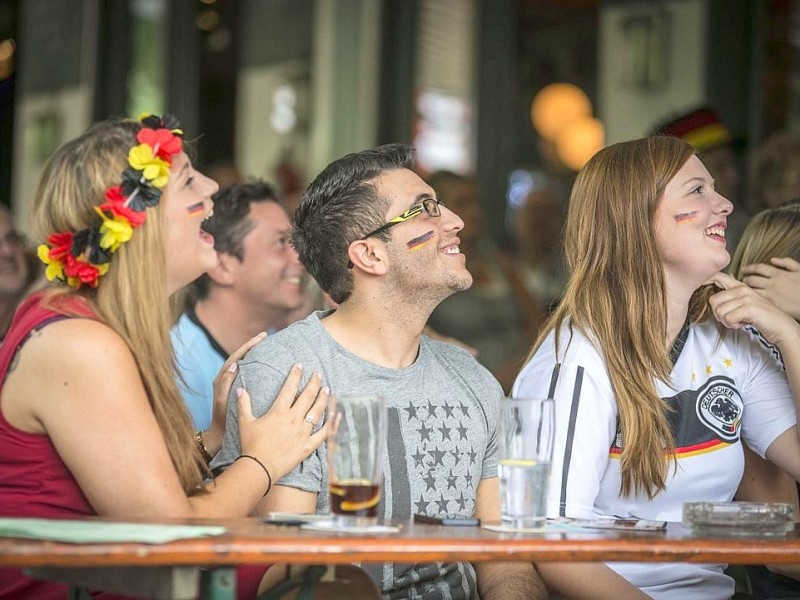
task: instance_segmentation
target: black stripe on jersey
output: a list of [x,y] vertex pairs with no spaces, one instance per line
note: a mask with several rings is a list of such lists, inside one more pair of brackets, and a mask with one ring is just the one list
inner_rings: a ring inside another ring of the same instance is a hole
[[756,327],[750,325],[743,328],[748,332],[767,350],[780,365],[785,372],[785,365],[779,348],[767,340]]
[[560,369],[560,364],[556,364],[553,370],[551,377],[550,387],[549,388],[547,398],[552,399],[554,398],[555,388],[558,380]]
[[690,322],[687,315],[687,317],[673,344],[669,354],[669,358],[673,367],[675,366],[688,338]]
[[[565,512],[568,477],[574,438],[578,409],[584,371],[584,367],[578,367],[575,379],[566,440],[562,471],[559,510],[559,515],[563,517],[566,516]],[[556,377],[558,367],[556,367]]]

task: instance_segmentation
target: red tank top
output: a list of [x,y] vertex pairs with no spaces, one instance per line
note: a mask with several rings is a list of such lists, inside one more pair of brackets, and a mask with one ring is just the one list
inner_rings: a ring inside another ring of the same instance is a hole
[[[77,482],[61,459],[47,435],[23,432],[7,422],[2,411],[2,391],[0,388],[0,516],[55,518],[72,518],[96,514],[82,492]],[[31,296],[19,306],[4,340],[0,345],[0,382],[4,382],[9,367],[19,348],[33,331],[41,328],[52,322],[71,317],[42,306],[42,292]],[[38,580],[27,577],[20,569],[0,568],[0,600],[66,600],[68,593],[68,585]],[[237,598],[254,598],[261,578],[267,567],[263,564],[237,568]],[[94,318],[94,315],[85,303],[73,296],[58,297],[58,307],[71,315]],[[122,600],[126,597],[105,593],[93,593],[100,600]]]
[[[0,389],[0,516],[15,516],[67,518],[95,514],[71,473],[61,459],[47,435],[23,432],[9,424],[2,412],[2,393]],[[4,341],[0,346],[0,381],[4,382],[8,368],[18,349],[33,331],[65,316],[41,307],[41,295],[38,294],[26,300],[19,308]]]

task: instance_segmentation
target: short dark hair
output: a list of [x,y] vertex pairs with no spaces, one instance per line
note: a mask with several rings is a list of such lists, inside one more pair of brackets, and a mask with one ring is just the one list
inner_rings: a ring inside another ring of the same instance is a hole
[[[243,240],[255,225],[250,218],[251,203],[274,202],[280,204],[276,188],[268,182],[261,180],[254,180],[222,189],[213,196],[214,208],[213,214],[203,225],[203,229],[214,236],[215,251],[232,255],[240,261],[244,259]],[[207,274],[204,274],[191,285],[189,300],[190,305],[208,296],[211,281]]]
[[[415,155],[414,148],[405,144],[388,144],[371,149],[347,155],[329,164],[308,187],[294,216],[293,242],[301,263],[335,302],[340,303],[349,298],[353,289],[353,279],[348,263],[347,250],[351,243],[384,223],[390,200],[379,196],[374,185],[374,180],[386,171],[412,168]],[[388,231],[374,236],[388,240]]]

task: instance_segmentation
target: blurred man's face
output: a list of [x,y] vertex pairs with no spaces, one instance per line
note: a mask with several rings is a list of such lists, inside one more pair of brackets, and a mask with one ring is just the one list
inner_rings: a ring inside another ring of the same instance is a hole
[[297,254],[290,242],[291,226],[287,213],[281,205],[272,201],[251,203],[249,218],[255,226],[244,238],[243,246],[244,252],[242,262],[236,261],[229,267],[236,270],[236,285],[238,292],[254,306],[260,306],[270,314],[287,314],[303,305],[304,301],[303,281],[304,269],[299,262]]
[[14,298],[23,292],[28,281],[28,266],[26,260],[23,241],[15,229],[10,214],[4,210],[0,210],[0,298]]
[[435,190],[439,198],[443,200],[446,206],[463,220],[465,226],[458,236],[463,240],[475,241],[480,237],[483,231],[483,216],[478,193],[478,188],[474,183],[467,181],[455,181],[445,186],[447,193],[439,189]]
[[697,154],[713,178],[714,178],[716,191],[735,204],[739,202],[739,188],[740,178],[736,158],[732,150],[729,146],[722,146]]

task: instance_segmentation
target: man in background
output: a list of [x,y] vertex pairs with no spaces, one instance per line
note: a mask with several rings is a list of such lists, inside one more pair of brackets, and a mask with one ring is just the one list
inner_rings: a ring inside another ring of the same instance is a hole
[[39,261],[30,253],[26,252],[24,239],[16,230],[10,210],[4,205],[0,205],[0,342],[4,337],[19,302],[24,298],[41,271],[35,266]]
[[304,271],[290,242],[291,226],[287,213],[277,199],[277,191],[266,182],[256,181],[236,185],[222,190],[214,196],[214,214],[202,227],[212,235],[219,260],[219,264],[193,283],[188,291],[187,307],[171,333],[177,361],[183,380],[182,391],[197,430],[204,431],[211,425],[213,402],[213,381],[227,357],[249,339],[262,331],[273,332],[286,326],[291,313],[304,304],[303,283]]

